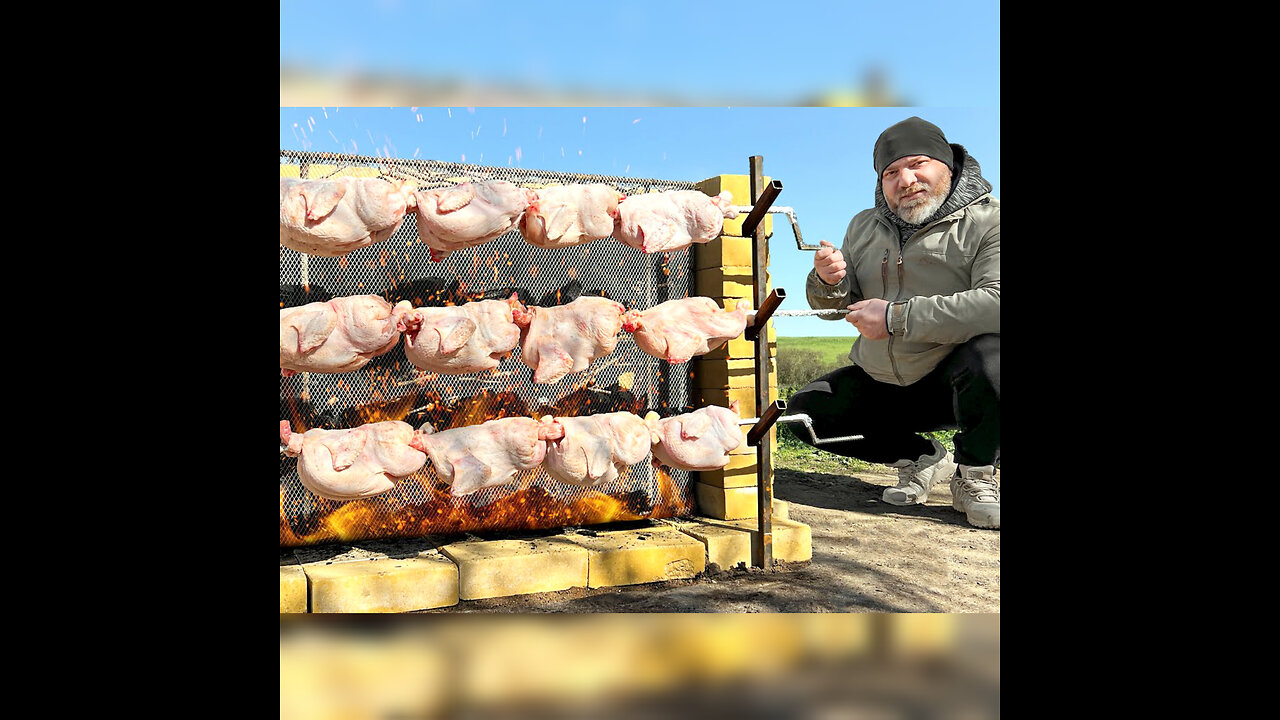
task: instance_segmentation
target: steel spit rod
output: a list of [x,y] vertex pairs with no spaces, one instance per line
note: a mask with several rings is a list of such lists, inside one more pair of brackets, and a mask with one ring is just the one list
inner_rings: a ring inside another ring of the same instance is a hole
[[827,438],[819,438],[814,429],[811,417],[804,413],[782,414],[786,409],[786,402],[780,399],[767,407],[766,411],[760,418],[744,418],[739,420],[739,425],[753,425],[752,430],[748,431],[748,444],[754,445],[753,437],[757,438],[767,432],[774,423],[801,423],[808,432],[809,436],[815,445],[863,439],[863,435],[855,435]]
[[[830,316],[843,316],[849,313],[848,309],[839,308],[834,309],[798,310],[776,310],[771,313],[771,317]],[[760,311],[754,310],[747,310],[746,315],[749,326],[754,324],[756,315]]]

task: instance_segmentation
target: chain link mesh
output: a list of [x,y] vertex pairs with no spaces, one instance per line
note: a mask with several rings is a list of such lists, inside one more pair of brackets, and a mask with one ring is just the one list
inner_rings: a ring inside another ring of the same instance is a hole
[[[610,237],[567,248],[545,249],[528,244],[516,229],[480,246],[455,252],[439,263],[430,261],[429,247],[419,241],[412,211],[391,238],[336,258],[311,256],[280,246],[280,308],[293,307],[347,295],[378,294],[393,304],[407,299],[416,307],[454,305],[482,299],[503,299],[515,292],[526,305],[562,305],[580,296],[603,295],[636,310],[692,294],[693,278],[689,252],[648,255]],[[491,373],[451,376],[422,372],[406,359],[402,342],[358,371],[338,374],[302,373],[280,380],[280,418],[289,420],[297,433],[312,428],[341,429],[384,420],[402,420],[416,427],[427,421],[438,431],[507,416],[571,416],[623,410],[642,415],[653,409],[663,416],[690,410],[691,365],[672,365],[643,353],[624,330],[613,353],[553,384],[533,384],[532,371],[519,360],[519,349]],[[588,489],[556,481],[541,467],[518,473],[513,482],[456,499],[436,477],[431,462],[392,491],[376,497],[339,503],[309,493],[297,478],[297,459],[280,455],[281,547],[295,547],[339,540],[405,538],[483,530],[527,530],[684,515],[693,509],[689,472],[639,463],[608,485]],[[281,174],[306,178],[353,176],[411,179],[421,190],[495,178],[533,189],[556,184],[605,183],[626,194],[696,188],[693,182],[576,174],[429,161],[281,150]]]

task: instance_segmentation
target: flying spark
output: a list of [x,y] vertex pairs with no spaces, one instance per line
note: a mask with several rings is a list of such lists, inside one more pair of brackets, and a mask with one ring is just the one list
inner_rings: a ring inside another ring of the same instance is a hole
[[505,137],[507,133],[507,121],[505,117],[503,120],[503,128],[502,137]]
[[633,125],[639,123],[641,120],[641,118],[637,118],[632,121],[632,123]]
[[517,162],[520,162],[522,158],[522,149],[518,146],[515,150],[515,157]]

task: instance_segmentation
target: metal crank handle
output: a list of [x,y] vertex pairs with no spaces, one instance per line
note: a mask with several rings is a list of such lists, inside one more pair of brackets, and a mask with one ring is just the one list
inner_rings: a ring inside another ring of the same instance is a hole
[[[778,213],[785,214],[789,219],[796,241],[798,249],[802,250],[815,251],[821,248],[821,245],[809,245],[804,243],[796,214],[793,208],[785,206],[775,206],[768,209],[766,212],[771,213]],[[748,213],[753,210],[753,206],[735,206],[731,207],[740,213]]]

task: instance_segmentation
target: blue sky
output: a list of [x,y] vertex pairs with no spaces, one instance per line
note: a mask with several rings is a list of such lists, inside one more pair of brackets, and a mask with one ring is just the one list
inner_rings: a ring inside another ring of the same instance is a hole
[[[784,188],[774,204],[795,209],[805,242],[815,244],[823,238],[838,245],[851,216],[872,204],[876,177],[871,164],[873,142],[885,127],[916,114],[940,126],[951,142],[962,144],[978,159],[998,198],[1000,194],[999,111],[969,108],[611,108],[319,107],[280,109],[280,145],[282,149],[339,152],[397,158],[414,158],[576,173],[696,181],[721,174],[747,174],[750,155],[762,155],[765,174],[782,182]],[[781,309],[807,309],[803,282],[812,265],[812,252],[798,250],[785,216],[775,215],[775,231],[770,243],[774,287],[785,287],[789,297]],[[856,331],[848,323],[806,318],[776,320],[775,331],[781,336],[854,336]]]
[[704,2],[653,0],[637,3],[566,0],[551,3],[508,0],[378,0],[367,2],[324,0],[280,0],[280,59],[282,66],[303,67],[330,74],[372,71],[451,79],[470,85],[511,83],[530,88],[571,88],[680,95],[687,103],[631,103],[705,105],[724,95],[742,97],[741,105],[793,105],[814,94],[861,87],[869,70],[878,70],[903,105],[999,107],[999,2],[820,0]]

